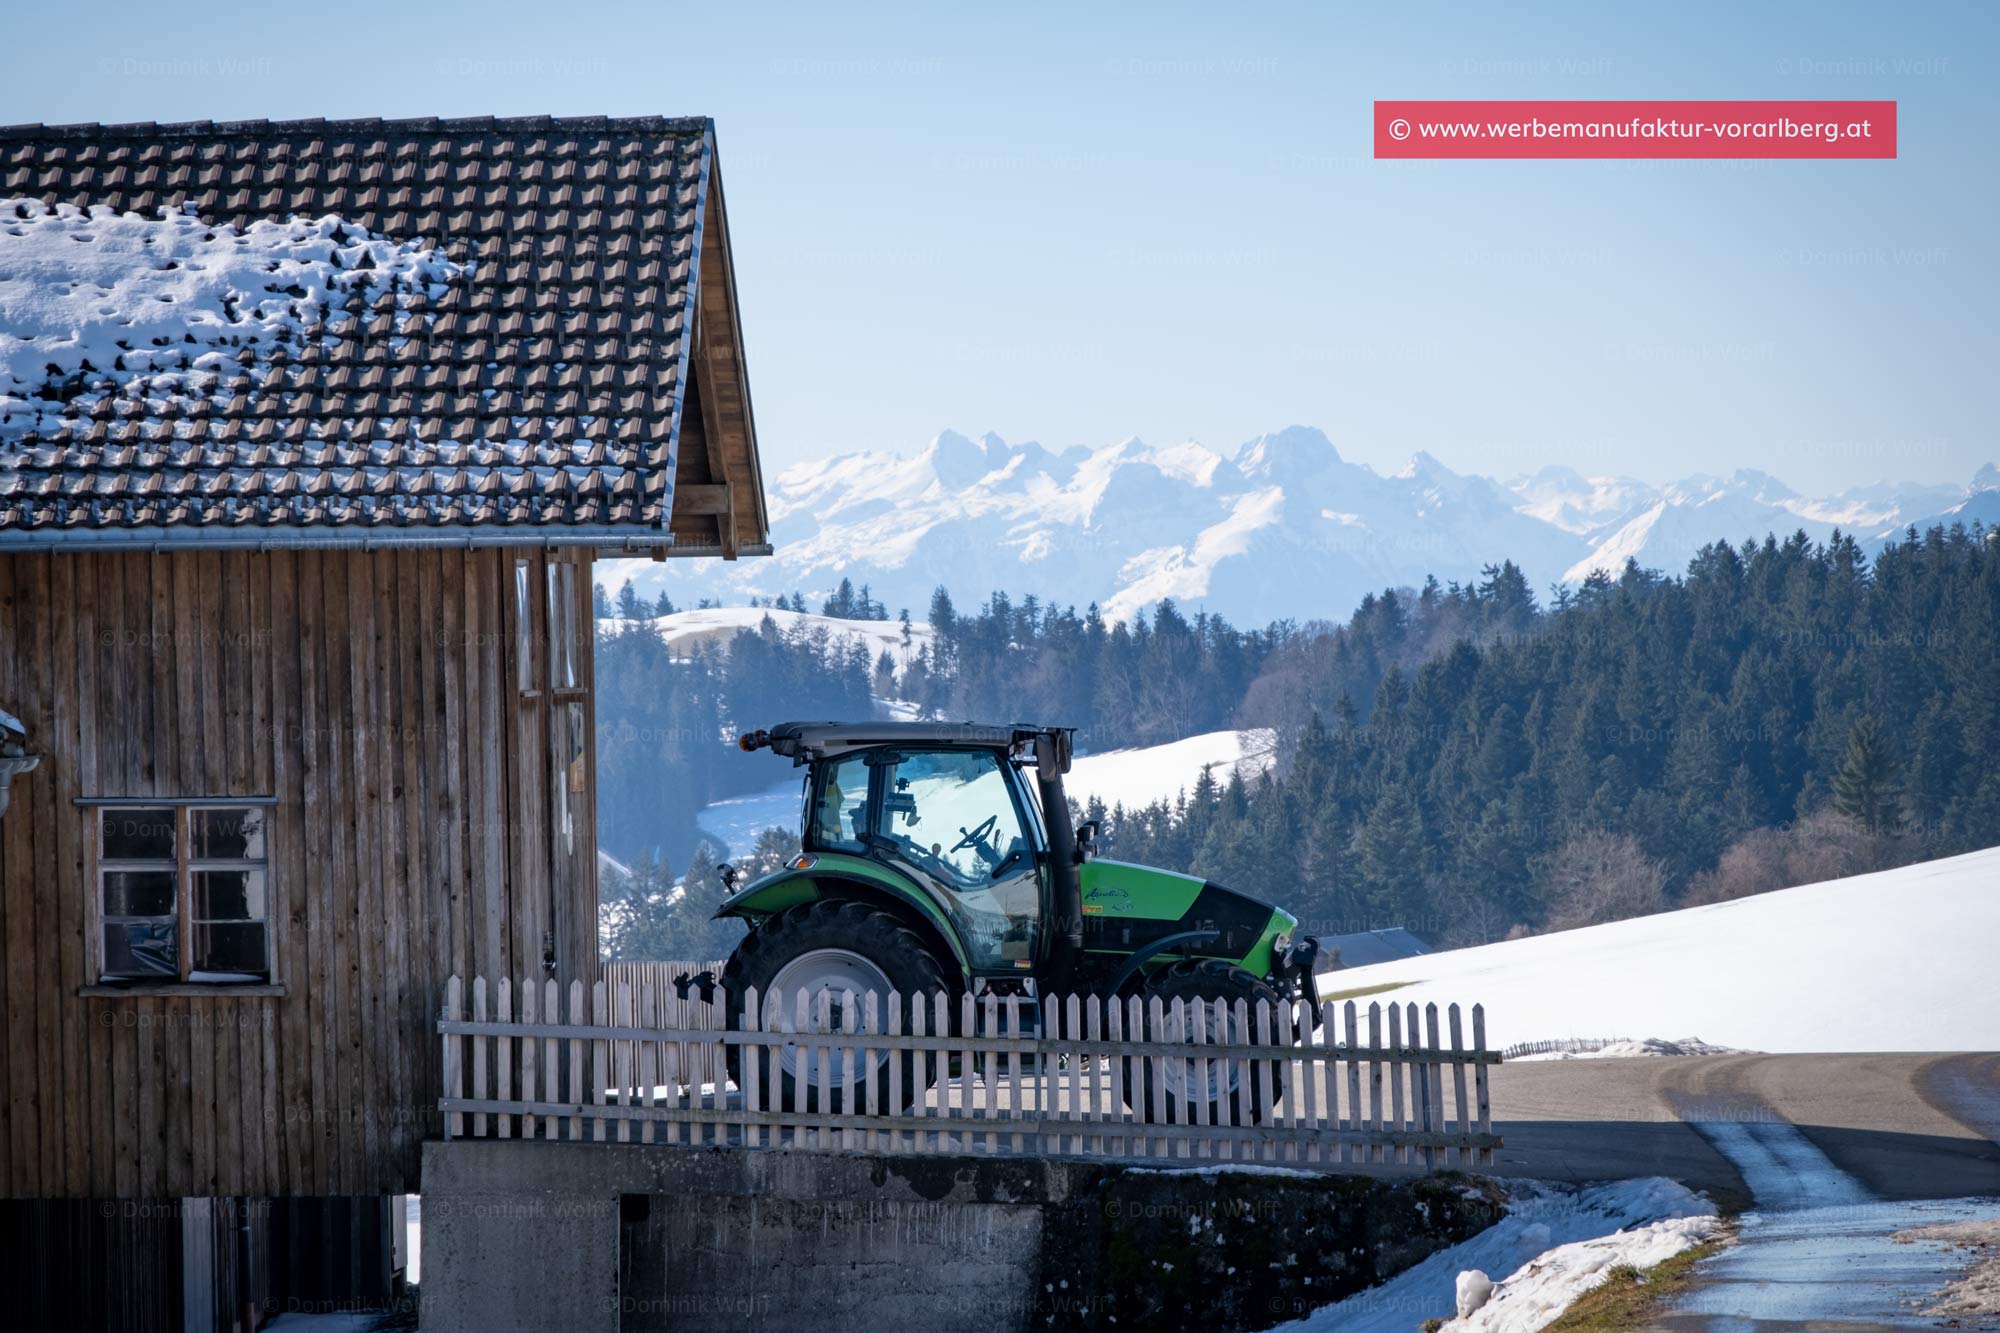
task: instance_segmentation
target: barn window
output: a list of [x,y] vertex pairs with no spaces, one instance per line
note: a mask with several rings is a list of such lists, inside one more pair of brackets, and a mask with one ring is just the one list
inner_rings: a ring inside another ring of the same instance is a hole
[[551,560],[546,568],[548,633],[550,646],[549,669],[549,685],[552,690],[573,690],[579,688],[578,653],[581,603],[578,592],[579,566],[571,561]]
[[533,638],[533,620],[531,600],[532,587],[529,560],[518,558],[515,562],[515,621],[516,625],[515,646],[517,689],[526,695],[535,691]]
[[156,803],[143,805],[109,805],[96,809],[101,981],[126,983],[259,984],[270,981],[268,922],[268,807],[258,805]]

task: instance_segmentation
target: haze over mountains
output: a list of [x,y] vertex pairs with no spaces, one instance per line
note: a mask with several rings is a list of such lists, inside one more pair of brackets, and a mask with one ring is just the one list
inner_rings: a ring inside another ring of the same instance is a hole
[[1705,543],[1803,531],[1820,541],[1839,528],[1872,548],[1914,524],[2000,522],[2000,470],[1989,463],[1963,486],[1884,482],[1825,497],[1804,497],[1768,474],[1744,469],[1727,478],[1699,475],[1664,486],[1552,466],[1505,482],[1455,472],[1425,452],[1391,476],[1343,459],[1322,431],[1296,425],[1222,453],[1192,442],[1158,449],[1133,438],[1104,448],[1062,451],[945,431],[914,458],[876,450],[788,468],[768,484],[775,556],[734,562],[619,562],[598,575],[614,588],[628,576],[648,595],[663,588],[681,606],[709,596],[729,605],[797,590],[816,603],[844,577],[870,585],[874,598],[920,620],[940,583],[963,599],[1003,590],[1081,606],[1094,601],[1112,618],[1128,616],[1163,597],[1214,610],[1245,626],[1279,618],[1346,617],[1364,595],[1387,586],[1474,579],[1483,565],[1512,558],[1539,591],[1558,581],[1579,582],[1597,568],[1616,574],[1628,559],[1674,573]]

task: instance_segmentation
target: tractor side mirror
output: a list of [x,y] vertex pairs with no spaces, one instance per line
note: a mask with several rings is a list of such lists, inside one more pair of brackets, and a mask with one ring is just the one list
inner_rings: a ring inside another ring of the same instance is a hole
[[1096,852],[1095,844],[1100,828],[1098,821],[1090,820],[1081,824],[1075,832],[1079,861],[1086,861],[1092,858]]
[[734,894],[737,890],[740,872],[733,864],[725,863],[718,867],[718,873],[727,893]]

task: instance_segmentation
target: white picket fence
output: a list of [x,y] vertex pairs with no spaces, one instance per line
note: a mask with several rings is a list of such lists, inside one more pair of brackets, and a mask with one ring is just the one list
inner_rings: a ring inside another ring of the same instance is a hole
[[[1022,999],[807,994],[760,1000],[752,991],[736,1023],[723,1026],[718,1007],[648,980],[570,984],[472,981],[470,994],[452,977],[437,1026],[442,1041],[445,1136],[549,1139],[909,1153],[1037,1154],[1421,1167],[1488,1165],[1501,1140],[1492,1133],[1486,1070],[1501,1057],[1485,1048],[1483,1006],[1471,1007],[1469,1044],[1459,1005],[1322,1004],[1316,1028],[1307,1004],[1256,1005],[1086,997]],[[1188,1087],[1228,1089],[1219,1100],[1168,1095]],[[730,1063],[739,1069],[735,1081],[717,1075]],[[806,1077],[785,1080],[786,1061]]]

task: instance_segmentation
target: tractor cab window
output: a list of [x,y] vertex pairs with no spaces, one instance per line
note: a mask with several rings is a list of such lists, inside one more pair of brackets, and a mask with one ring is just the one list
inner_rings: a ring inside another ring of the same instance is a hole
[[856,755],[827,766],[823,771],[818,792],[813,802],[810,822],[812,845],[825,850],[842,850],[857,853],[865,852],[870,822],[868,805],[870,770],[864,756]]
[[943,892],[948,910],[958,920],[976,968],[1023,967],[1031,960],[1039,916],[1040,888],[1034,847],[1002,755],[988,751],[943,750],[903,753],[888,774],[883,793],[882,836],[885,849],[926,876]]

